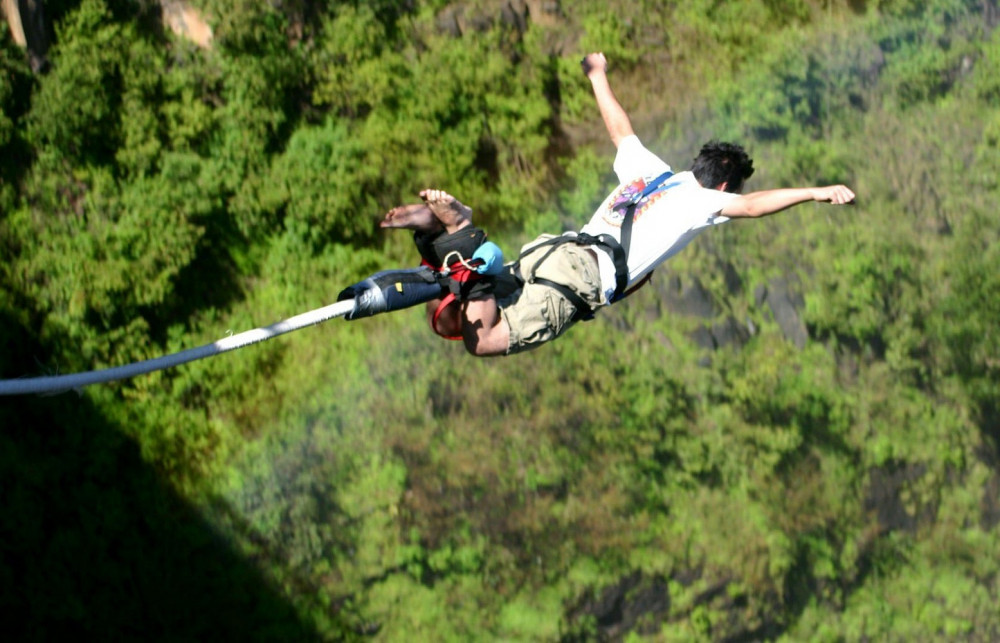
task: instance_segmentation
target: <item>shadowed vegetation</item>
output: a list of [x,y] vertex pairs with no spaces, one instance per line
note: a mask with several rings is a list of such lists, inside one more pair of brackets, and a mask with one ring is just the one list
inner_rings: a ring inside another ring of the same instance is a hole
[[89,632],[101,638],[471,640],[995,640],[1000,637],[1000,428],[1000,259],[995,209],[1000,193],[1000,11],[995,0],[580,2],[193,2],[214,30],[213,46],[203,50],[159,27],[158,4],[135,0],[46,3],[55,36],[45,72],[32,75],[25,54],[0,33],[0,296],[0,376],[15,377],[101,368],[180,350],[331,303],[341,288],[379,269],[419,263],[408,234],[379,232],[381,213],[427,187],[445,188],[476,208],[477,220],[511,258],[526,238],[581,225],[613,185],[612,150],[578,63],[588,50],[607,53],[612,84],[647,146],[681,170],[710,137],[743,141],[759,168],[746,189],[844,182],[860,195],[855,208],[800,207],[757,224],[732,223],[701,236],[633,297],[538,352],[482,362],[430,334],[420,309],[317,327],[203,362],[56,398],[1,401],[2,605],[9,625],[25,641]]

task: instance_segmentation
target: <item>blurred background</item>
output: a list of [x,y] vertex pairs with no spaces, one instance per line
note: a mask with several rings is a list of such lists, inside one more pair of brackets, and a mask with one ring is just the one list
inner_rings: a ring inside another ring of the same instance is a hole
[[735,222],[702,235],[637,294],[532,354],[480,361],[430,333],[419,307],[350,323],[339,320],[184,367],[59,396],[0,399],[0,608],[12,640],[121,639],[676,641],[998,640],[1000,633],[1000,262],[996,205],[1000,197],[1000,11],[995,0],[542,1],[4,0],[0,53],[0,378],[38,376],[115,366],[191,347],[332,303],[340,289],[377,270],[419,263],[408,233],[379,231],[381,214],[431,186],[462,198],[510,259],[535,234],[579,228],[614,185],[613,153],[578,60],[589,51],[605,51],[612,85],[644,143],[679,171],[713,138],[744,143],[758,167],[746,190],[845,182],[859,194],[854,208],[807,204],[757,223]]

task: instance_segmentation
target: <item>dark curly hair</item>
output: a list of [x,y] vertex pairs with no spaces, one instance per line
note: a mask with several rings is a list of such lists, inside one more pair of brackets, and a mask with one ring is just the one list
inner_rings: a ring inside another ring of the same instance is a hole
[[741,145],[713,140],[703,146],[694,161],[691,170],[700,184],[705,188],[714,189],[726,182],[726,192],[738,193],[742,191],[745,180],[752,176],[754,171],[752,160]]

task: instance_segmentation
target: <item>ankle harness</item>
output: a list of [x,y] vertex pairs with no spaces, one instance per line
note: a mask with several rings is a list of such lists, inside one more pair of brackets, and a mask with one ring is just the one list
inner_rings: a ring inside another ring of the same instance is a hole
[[470,225],[450,234],[444,232],[427,234],[418,232],[414,233],[414,242],[422,258],[422,265],[438,273],[443,297],[432,317],[432,326],[435,332],[446,339],[459,340],[463,337],[443,333],[438,326],[438,320],[446,308],[456,302],[480,297],[493,291],[494,279],[478,273],[469,261],[474,253],[487,239],[486,233],[481,229]]

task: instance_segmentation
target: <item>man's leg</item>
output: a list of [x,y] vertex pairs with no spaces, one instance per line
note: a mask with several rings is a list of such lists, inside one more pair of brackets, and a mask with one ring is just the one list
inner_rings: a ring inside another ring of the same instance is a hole
[[[510,333],[507,326],[501,315],[495,297],[491,295],[464,302],[461,307],[461,326],[464,343],[469,353],[478,356],[503,355],[507,353]],[[471,224],[473,210],[448,193],[438,190],[424,190],[420,194],[437,219],[445,226],[447,232],[453,232]]]
[[[423,203],[399,206],[387,212],[379,226],[385,228],[406,229],[425,234],[440,232],[450,234],[472,224],[472,209],[458,201],[455,197],[441,190],[426,189],[419,192]],[[441,299],[436,299],[426,303],[426,311],[428,322],[432,329],[446,337],[463,335],[464,314],[458,302],[438,312]],[[436,324],[434,318],[435,314],[439,315]]]
[[[426,203],[400,205],[387,212],[380,223],[380,227],[390,229],[404,229],[426,234],[432,234],[438,232],[445,232],[445,225],[435,215]],[[457,306],[450,306],[440,314],[435,328],[434,316],[441,302],[440,298],[427,302],[426,307],[427,320],[432,329],[447,336],[456,336],[461,335],[461,317]]]

